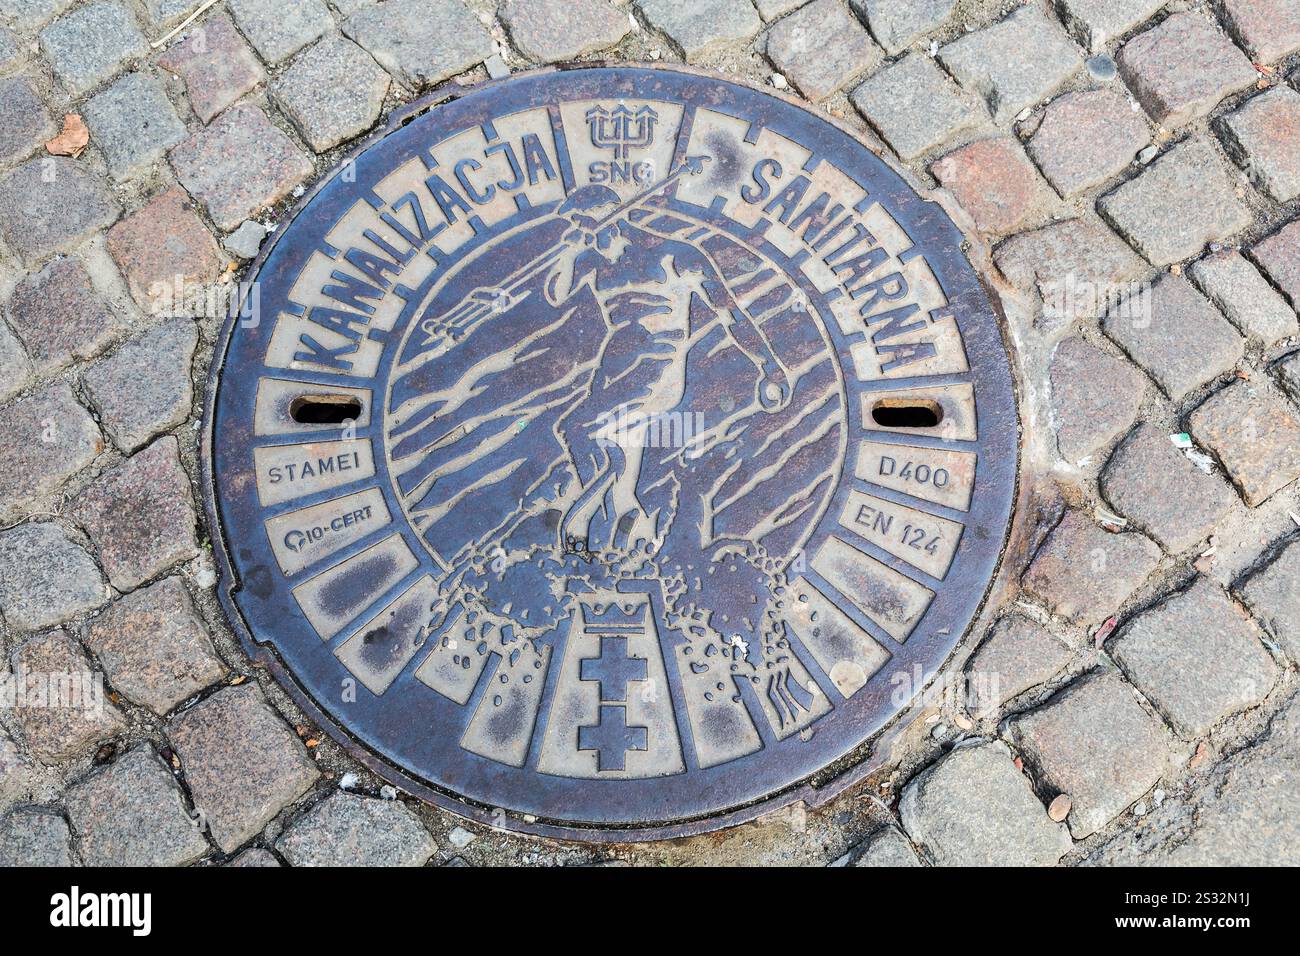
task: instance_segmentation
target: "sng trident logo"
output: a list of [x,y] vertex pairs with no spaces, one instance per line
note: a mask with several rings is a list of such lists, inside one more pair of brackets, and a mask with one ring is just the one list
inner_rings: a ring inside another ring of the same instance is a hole
[[658,117],[654,109],[644,105],[633,109],[622,103],[610,110],[602,106],[591,107],[585,115],[588,124],[592,146],[612,150],[614,154],[613,161],[595,161],[589,164],[591,183],[605,183],[630,182],[645,184],[653,181],[655,173],[654,164],[649,162],[632,162],[630,156],[632,149],[644,149],[653,143]]

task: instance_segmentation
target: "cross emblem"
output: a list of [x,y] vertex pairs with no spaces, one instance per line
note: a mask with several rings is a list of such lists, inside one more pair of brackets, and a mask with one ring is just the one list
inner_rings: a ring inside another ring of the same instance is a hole
[[648,664],[645,658],[628,657],[628,638],[621,636],[601,635],[600,640],[600,657],[580,659],[580,680],[600,682],[600,701],[623,702],[627,701],[627,684],[633,681],[645,681],[648,677]]
[[626,720],[626,706],[601,704],[598,724],[579,727],[579,751],[596,751],[598,771],[614,770],[620,771],[625,769],[625,759],[627,751],[646,751],[648,742],[648,729],[644,727],[628,727]]

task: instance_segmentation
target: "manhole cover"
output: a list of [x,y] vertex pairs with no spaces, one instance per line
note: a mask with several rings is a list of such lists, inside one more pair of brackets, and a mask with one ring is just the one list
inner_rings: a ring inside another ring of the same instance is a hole
[[950,221],[851,136],[808,110],[730,81],[679,70],[614,67],[535,73],[470,90],[396,125],[311,194],[257,265],[257,309],[229,323],[215,374],[207,453],[225,607],[251,649],[331,732],[386,777],[434,802],[507,827],[590,838],[667,835],[718,827],[808,792],[808,780],[862,747],[948,654],[980,605],[1004,544],[1014,490],[1018,430],[1008,365],[994,315]]

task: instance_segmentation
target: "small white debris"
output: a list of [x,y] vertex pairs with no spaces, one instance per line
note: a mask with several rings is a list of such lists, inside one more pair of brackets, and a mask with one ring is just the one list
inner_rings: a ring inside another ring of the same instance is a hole
[[932,57],[936,56],[939,49],[939,45],[938,41],[931,39],[929,46],[929,55]]
[[651,60],[657,61],[661,58],[662,52],[657,48],[651,48],[648,54]]
[[491,79],[500,79],[510,75],[510,70],[506,63],[502,54],[499,52],[484,60],[484,65]]
[[1097,521],[1104,526],[1109,526],[1122,529],[1128,526],[1128,520],[1124,518],[1109,512],[1098,506],[1094,513]]
[[1027,107],[1018,114],[1016,118],[1018,122],[1023,122],[1031,116],[1032,112],[1032,107]]
[[199,567],[194,576],[194,581],[197,586],[203,589],[209,589],[215,587],[217,580],[217,576],[214,570],[205,564]]
[[1300,515],[1293,511],[1288,511],[1287,513],[1291,520],[1298,526],[1300,526]]
[[294,198],[301,198],[305,193],[306,187],[302,185],[299,185],[294,188],[292,194]]
[[357,774],[353,772],[345,772],[339,780],[339,788],[343,790],[354,790],[359,782],[359,778]]
[[1139,802],[1133,806],[1133,811],[1135,816],[1141,817],[1145,816],[1148,811],[1145,802]]
[[457,826],[448,833],[448,840],[456,849],[461,850],[463,849],[476,839],[476,835],[461,827]]
[[1187,449],[1192,448],[1192,442],[1190,436],[1186,433],[1176,433],[1170,435],[1170,440],[1176,448],[1183,449]]
[[1156,807],[1161,807],[1166,798],[1166,792],[1162,789],[1158,789],[1154,791],[1153,798]]
[[936,740],[940,740],[948,734],[948,728],[944,723],[939,723],[932,728],[931,735],[932,739]]
[[393,801],[397,799],[398,795],[396,788],[390,785],[384,785],[380,790],[380,798],[387,801]]
[[1204,453],[1189,448],[1184,450],[1185,457],[1204,473],[1209,474],[1213,472],[1214,464],[1212,458]]
[[773,73],[770,78],[770,81],[773,87],[780,90],[788,89],[789,85],[785,77],[779,73]]

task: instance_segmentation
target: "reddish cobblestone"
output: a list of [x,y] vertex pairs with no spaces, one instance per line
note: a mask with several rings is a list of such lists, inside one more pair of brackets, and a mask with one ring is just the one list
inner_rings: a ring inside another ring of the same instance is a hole
[[204,20],[200,29],[189,32],[158,59],[159,66],[183,79],[193,109],[200,120],[206,124],[265,79],[265,71],[246,43],[238,33],[228,15],[221,13]]
[[1222,0],[1222,11],[1225,24],[1229,32],[1249,53],[1256,62],[1268,64],[1273,63],[1300,49],[1300,0]]
[[195,133],[171,152],[171,162],[182,185],[205,206],[216,225],[224,231],[232,231],[246,219],[286,197],[313,172],[312,164],[284,133],[274,126],[260,108],[242,103],[226,111],[206,129]]
[[938,181],[951,192],[981,232],[992,235],[1002,235],[1016,230],[1048,203],[1046,186],[1018,143],[1009,137],[977,141],[946,155],[931,166],[931,171]]
[[1295,309],[1300,310],[1300,220],[1295,220],[1253,247],[1250,254],[1272,280],[1286,295]]
[[1258,75],[1247,58],[1218,28],[1212,21],[1200,12],[1175,13],[1158,25],[1128,41],[1119,52],[1117,62],[1122,76],[1150,115],[1168,128],[1176,128],[1210,112],[1223,98],[1254,84]]
[[143,310],[150,313],[173,314],[184,311],[183,303],[195,301],[204,286],[215,281],[220,267],[220,254],[212,235],[192,210],[187,196],[180,188],[172,187],[154,198],[145,206],[110,229],[107,235],[108,249],[126,278],[132,295]]
[[1044,114],[1041,124],[1029,142],[1028,149],[1046,177],[1063,197],[1067,198],[1110,179],[1125,169],[1151,138],[1146,121],[1132,109],[1126,97],[1111,89],[1065,94],[1053,101]]
[[1224,118],[1225,145],[1234,159],[1248,174],[1257,187],[1277,201],[1285,202],[1300,195],[1300,93],[1286,87],[1277,87],[1252,99]]
[[1115,534],[1105,531],[1079,511],[1070,510],[1051,533],[1024,575],[1022,583],[1027,593],[1042,600],[1052,612],[1075,624],[1095,626],[1114,614],[1155,568],[1161,556],[1158,547],[1144,536],[1134,532]]
[[83,526],[98,549],[100,559],[113,585],[120,590],[130,590],[198,552],[195,531],[196,516],[188,479],[180,465],[176,438],[167,435],[108,472],[83,492],[73,504],[71,516]]
[[38,273],[27,276],[19,282],[7,306],[8,318],[37,371],[41,373],[55,372],[74,362],[92,357],[105,347],[119,327],[117,318],[91,284],[90,278],[79,259],[57,259]]
[[1300,411],[1271,386],[1258,381],[1237,381],[1210,397],[1191,414],[1190,423],[1192,435],[1216,454],[1250,506],[1255,507],[1300,476]]
[[770,28],[766,38],[766,52],[777,68],[802,93],[815,103],[824,99],[879,63],[882,55],[863,26],[849,11],[842,0],[815,0]]
[[[97,675],[81,646],[60,629],[31,638],[15,654],[16,669],[25,674],[28,682],[27,695],[15,708],[15,716],[30,752],[44,763],[54,763],[77,756],[84,750],[125,731],[126,725],[120,712],[108,698],[101,682],[96,690]],[[48,691],[53,682],[70,689],[71,696],[55,701],[49,700]]]

